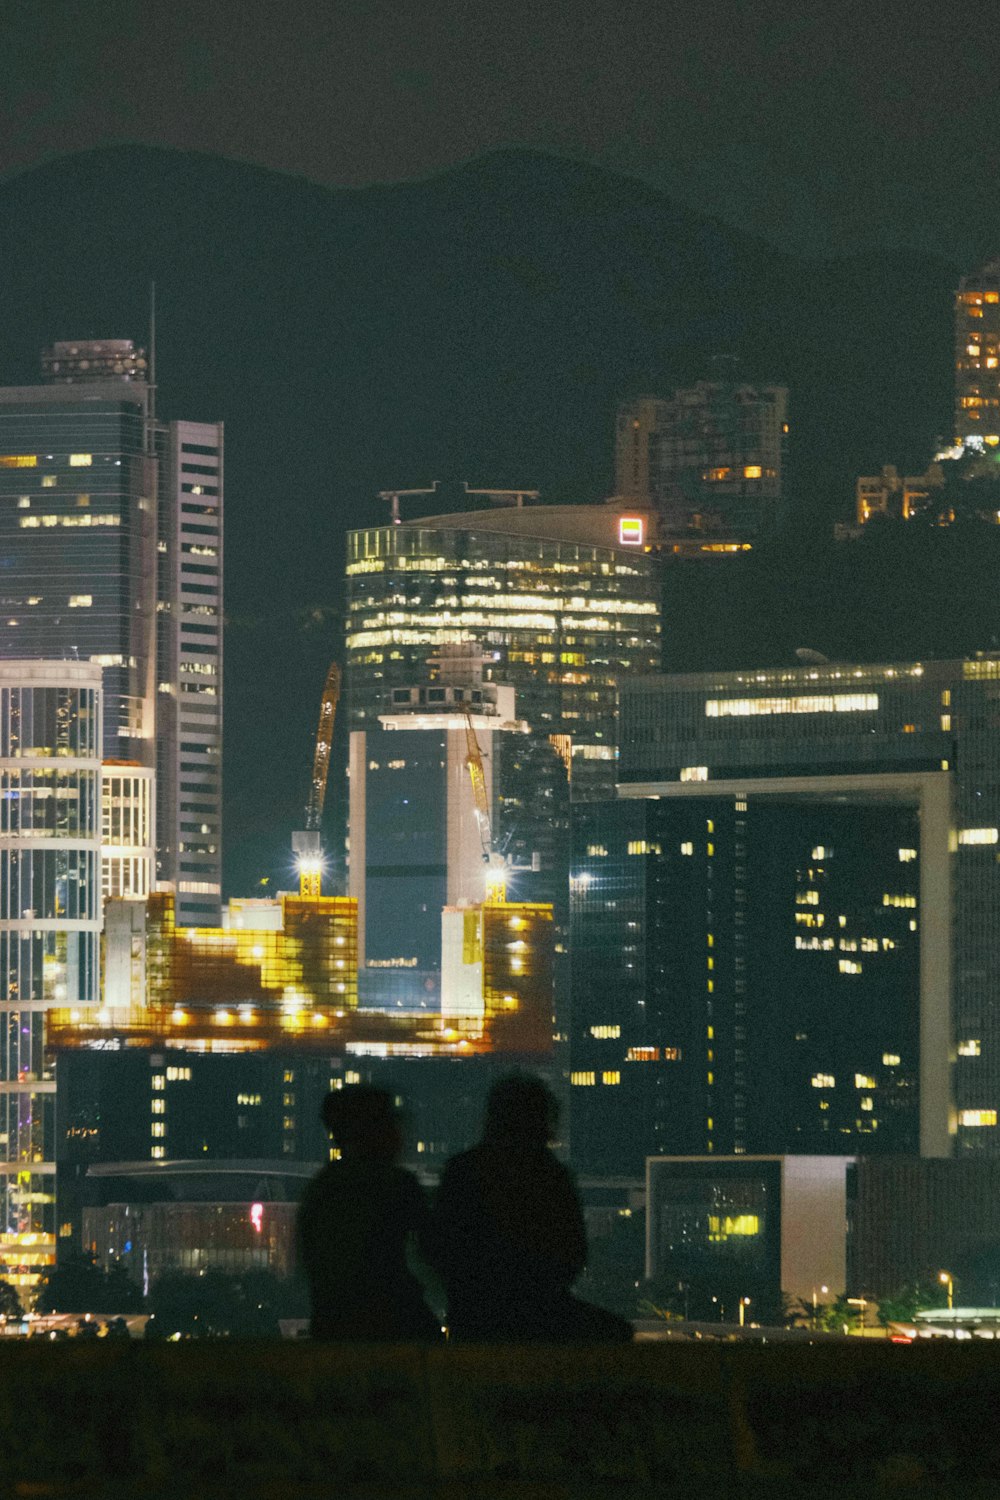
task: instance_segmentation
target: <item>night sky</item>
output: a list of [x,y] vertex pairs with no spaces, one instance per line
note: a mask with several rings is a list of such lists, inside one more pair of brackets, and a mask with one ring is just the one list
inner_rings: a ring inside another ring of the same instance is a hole
[[[150,279],[158,281],[161,414],[227,422],[226,891],[246,891],[265,873],[287,879],[287,832],[299,821],[320,691],[330,657],[339,653],[343,530],[382,519],[374,495],[388,483],[531,483],[550,500],[600,500],[609,486],[613,411],[624,394],[697,378],[709,353],[738,351],[747,377],[792,385],[794,485],[807,551],[850,503],[854,476],[886,461],[924,465],[950,417],[951,293],[957,273],[1000,247],[1000,114],[994,107],[996,32],[899,3],[792,6],[779,0],[638,3],[634,0],[329,0],[326,4],[198,0],[0,0],[0,246],[6,303],[0,326],[0,383],[34,379],[38,349],[55,337],[144,336]],[[1000,626],[973,613],[945,640],[940,631],[959,617],[945,583],[969,564],[960,546],[951,572],[927,558],[923,636],[884,579],[869,589],[857,560],[793,549],[716,600],[702,579],[673,604],[670,669],[728,665],[725,630],[759,661],[782,660],[802,642],[831,651],[959,651],[990,644]],[[146,161],[141,151],[53,164],[95,147],[135,143],[208,154]],[[552,154],[528,160],[479,159],[510,146]],[[294,175],[295,181],[218,163],[218,157]],[[335,775],[327,807],[332,830],[343,779]],[[814,256],[844,257],[814,275]],[[474,161],[448,181],[434,175]]]
[[883,241],[962,261],[996,226],[1000,114],[995,107],[998,34],[980,7],[914,6],[907,0],[791,5],[785,0],[585,0],[500,0],[330,0],[320,3],[226,0],[1,0],[0,171],[30,167],[51,156],[109,142],[138,141],[218,153],[339,186],[416,178],[500,146],[527,145],[636,175],[692,206],[800,252],[820,253]]

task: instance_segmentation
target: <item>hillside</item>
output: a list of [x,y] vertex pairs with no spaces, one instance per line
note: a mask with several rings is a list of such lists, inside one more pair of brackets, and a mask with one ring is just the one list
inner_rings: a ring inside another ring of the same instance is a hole
[[[706,640],[717,641],[720,660],[784,650],[786,633],[768,622],[820,558],[831,517],[846,512],[855,473],[886,460],[920,465],[949,418],[950,300],[956,267],[875,253],[832,264],[800,261],[683,210],[637,181],[522,150],[495,154],[421,183],[342,192],[209,157],[122,146],[65,159],[0,184],[0,262],[5,270],[0,382],[34,380],[39,348],[56,337],[145,336],[149,280],[157,280],[159,408],[164,415],[225,420],[227,456],[227,875],[232,888],[245,888],[257,871],[278,870],[306,783],[312,721],[327,661],[336,652],[344,528],[382,519],[374,492],[390,484],[527,483],[554,500],[599,500],[610,488],[612,415],[621,396],[698,377],[713,351],[736,350],[748,378],[779,380],[792,387],[791,478],[797,518],[780,567],[745,570],[736,589],[685,580],[677,586],[687,614],[676,632],[666,623],[671,666],[700,665]],[[746,629],[745,590],[762,628]]]

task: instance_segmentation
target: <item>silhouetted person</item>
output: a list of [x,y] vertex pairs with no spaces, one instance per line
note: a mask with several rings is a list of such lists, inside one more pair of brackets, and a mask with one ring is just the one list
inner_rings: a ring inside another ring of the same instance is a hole
[[440,1326],[423,1299],[422,1288],[406,1263],[407,1244],[425,1231],[428,1207],[417,1177],[397,1165],[403,1137],[391,1096],[377,1087],[355,1086],[328,1094],[323,1105],[323,1120],[341,1157],[323,1167],[306,1189],[298,1214],[299,1261],[309,1284],[312,1309],[311,1334],[316,1339],[349,1341],[432,1342],[440,1338]]
[[630,1324],[571,1295],[570,1288],[585,1266],[587,1249],[583,1215],[571,1175],[549,1148],[559,1116],[555,1098],[541,1080],[525,1075],[511,1075],[499,1081],[490,1092],[481,1143],[451,1160],[443,1173],[426,1242],[428,1259],[443,1279],[447,1294],[449,1335],[460,1342],[626,1342],[633,1336]]

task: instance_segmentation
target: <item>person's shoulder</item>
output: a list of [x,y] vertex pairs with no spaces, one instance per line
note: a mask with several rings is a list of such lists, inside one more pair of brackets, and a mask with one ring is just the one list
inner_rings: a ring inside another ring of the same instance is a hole
[[425,1189],[416,1174],[412,1170],[402,1167],[393,1167],[389,1181],[394,1189],[399,1195],[415,1198],[423,1198],[425,1194]]
[[485,1148],[481,1145],[476,1145],[451,1157],[445,1165],[441,1177],[442,1183],[456,1181],[479,1172],[487,1154]]

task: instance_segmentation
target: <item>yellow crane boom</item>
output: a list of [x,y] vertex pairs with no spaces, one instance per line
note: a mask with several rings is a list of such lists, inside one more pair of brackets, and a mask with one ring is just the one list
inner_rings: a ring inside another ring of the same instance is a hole
[[321,700],[310,787],[305,810],[305,828],[292,834],[292,847],[298,858],[300,877],[300,893],[304,898],[321,896],[322,856],[320,837],[320,826],[325,799],[334,726],[341,685],[341,669],[333,662],[328,672]]
[[472,721],[471,709],[467,709],[465,713],[467,754],[466,761],[471,780],[484,862],[487,866],[486,892],[488,901],[504,902],[506,891],[505,862],[493,849],[493,835],[482,754]]

